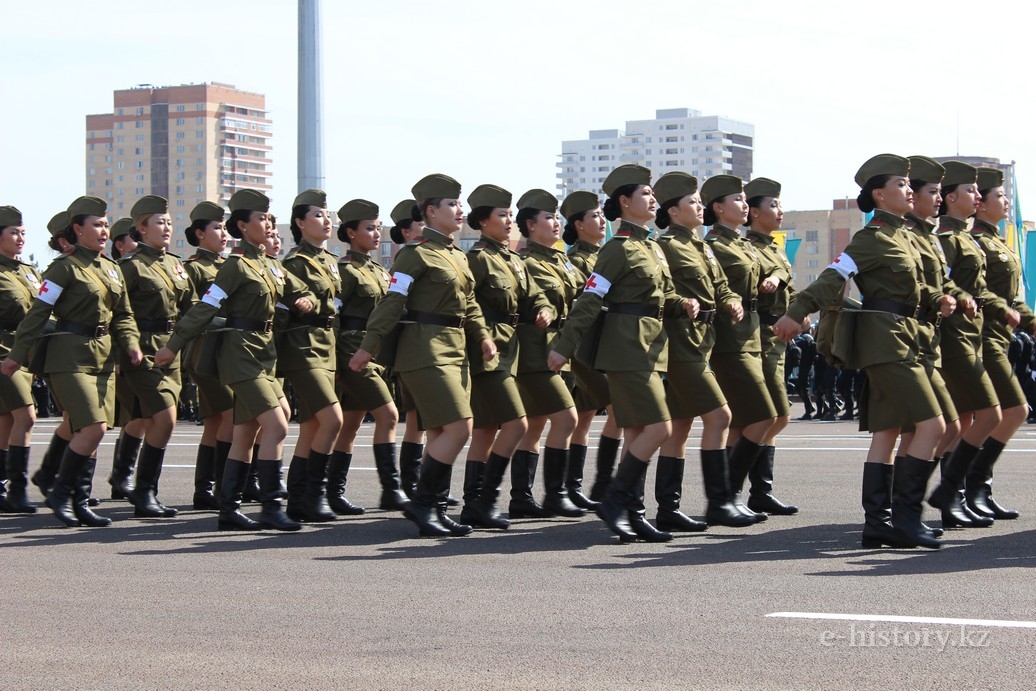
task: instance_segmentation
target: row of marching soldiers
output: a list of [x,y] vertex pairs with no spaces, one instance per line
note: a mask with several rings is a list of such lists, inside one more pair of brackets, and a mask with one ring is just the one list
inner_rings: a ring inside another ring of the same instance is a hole
[[[325,521],[365,511],[344,497],[356,434],[367,412],[375,419],[373,451],[382,489],[379,508],[402,511],[428,536],[465,535],[475,527],[506,529],[497,504],[504,473],[510,468],[509,518],[598,515],[624,540],[666,541],[673,531],[703,531],[708,525],[745,526],[798,510],[773,496],[774,439],[788,422],[789,406],[783,382],[783,346],[770,329],[792,297],[790,265],[771,235],[781,224],[779,183],[716,175],[700,189],[693,176],[672,172],[652,183],[646,167],[619,166],[605,181],[603,210],[596,192],[572,192],[559,207],[555,196],[538,188],[521,195],[513,218],[511,192],[485,184],[469,193],[465,215],[459,183],[445,175],[427,175],[392,212],[392,240],[403,245],[389,274],[374,258],[380,242],[379,208],[368,200],[354,199],[339,209],[337,237],[351,246],[341,259],[324,249],[334,228],[323,191],[306,189],[293,202],[290,226],[296,245],[281,262],[267,196],[249,189],[230,198],[230,218],[219,205],[203,201],[192,212],[186,238],[199,252],[185,262],[168,251],[174,233],[165,199],[148,195],[108,231],[105,201],[83,196],[51,221],[52,246],[63,253],[40,277],[10,254],[2,284],[25,282],[33,291],[4,291],[10,315],[1,393],[6,414],[31,419],[31,396],[19,398],[30,369],[45,375],[65,416],[34,479],[63,524],[95,526],[111,523],[91,510],[90,491],[98,444],[113,420],[117,396],[121,428],[110,480],[113,497],[129,499],[139,517],[175,516],[158,498],[158,482],[174,422],[183,369],[196,381],[204,428],[196,465],[194,508],[218,510],[220,530],[299,529],[301,521]],[[681,512],[686,442],[695,417],[703,420],[701,459],[707,503],[704,523]],[[29,422],[13,428],[8,443],[6,511],[34,511],[26,496]],[[281,380],[288,379],[298,397],[300,430],[284,484],[281,462],[289,417]],[[597,476],[591,491],[582,491],[591,420],[605,407],[609,414],[597,446]],[[460,523],[448,516],[452,465],[469,440]],[[647,463],[658,450],[656,528],[645,519],[644,480]],[[398,416],[389,376],[398,379],[408,424],[397,462],[395,431]],[[466,221],[482,235],[465,256],[451,241]],[[24,234],[18,210],[5,206],[1,235]],[[532,487],[542,454],[545,499],[537,502]],[[240,512],[248,497],[263,505],[257,521]],[[510,250],[514,225],[526,241],[521,254]],[[658,242],[649,238],[649,224],[668,231]],[[225,260],[227,233],[241,243]],[[607,221],[617,221],[614,237],[604,244]],[[110,235],[117,263],[103,253]],[[742,485],[751,477],[750,499],[742,501]],[[696,229],[712,226],[703,242]]]

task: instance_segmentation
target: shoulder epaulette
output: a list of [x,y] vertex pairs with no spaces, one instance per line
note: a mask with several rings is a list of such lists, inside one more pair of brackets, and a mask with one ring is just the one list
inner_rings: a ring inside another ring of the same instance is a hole
[[165,255],[181,261],[182,262],[183,260],[181,256],[174,253],[168,252]]
[[334,257],[337,258],[340,256],[337,251],[333,250],[329,250],[325,248],[324,251]]
[[284,261],[291,259],[297,255],[298,251],[298,246],[288,251],[285,256]]
[[231,255],[236,255],[241,256],[245,255],[245,251],[244,248],[238,247],[237,247],[232,250]]
[[518,250],[518,254],[523,257],[528,256],[530,253],[530,249],[526,246],[527,247],[523,247]]
[[481,250],[487,247],[487,243],[483,241],[478,241],[472,245],[468,252],[476,252]]
[[353,256],[349,254],[346,254],[339,259],[339,263],[354,263],[355,260]]
[[417,237],[407,242],[404,246],[419,246],[429,241],[425,237],[421,237]]
[[660,243],[664,242],[668,243],[673,240],[674,236],[669,234],[664,234],[657,238],[656,242]]
[[200,254],[195,254],[183,261],[187,262],[196,261],[201,259],[202,258]]
[[[120,263],[133,257],[137,254],[139,250],[135,249],[120,256],[121,257],[117,260]],[[116,261],[112,259],[103,253],[100,255],[113,261]]]
[[936,235],[941,236],[948,236],[953,235],[955,231],[951,228],[940,228],[936,231]]

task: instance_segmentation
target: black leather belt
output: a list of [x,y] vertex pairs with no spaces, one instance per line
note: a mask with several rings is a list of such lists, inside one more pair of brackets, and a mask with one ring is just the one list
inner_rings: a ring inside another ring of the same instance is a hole
[[242,317],[227,317],[225,326],[228,328],[254,332],[269,333],[273,331],[273,320],[258,320]]
[[58,319],[55,326],[56,332],[67,332],[72,334],[94,338],[99,338],[108,335],[110,330],[110,324],[102,324],[90,325],[62,319]]
[[339,328],[343,331],[362,331],[366,330],[368,321],[366,318],[354,317],[339,315]]
[[16,331],[19,325],[20,325],[20,321],[12,320],[0,320],[0,331]]
[[417,323],[449,327],[462,327],[467,319],[463,316],[443,315],[434,313],[411,310],[407,310],[406,320]]
[[695,318],[695,321],[703,322],[703,323],[711,325],[715,320],[718,311],[714,308],[706,310],[701,308]]
[[869,310],[889,312],[900,316],[912,318],[917,318],[919,313],[919,305],[911,305],[895,301],[876,298],[864,298],[861,307],[864,310]]
[[518,325],[521,321],[518,313],[511,313],[499,312],[483,308],[482,310],[484,318],[487,323],[504,324],[509,325],[513,327]]
[[744,311],[748,312],[752,312],[757,311],[758,305],[758,298],[754,298],[749,300],[742,300],[742,304]]
[[566,317],[560,317],[552,322],[547,328],[551,328],[559,330],[563,328],[568,318]]
[[291,319],[291,323],[317,328],[330,329],[334,327],[334,316],[321,315],[309,313],[304,315],[294,316]]
[[760,322],[765,325],[772,326],[779,320],[782,315],[775,315],[770,313],[764,312],[756,312],[759,316]]
[[155,320],[139,319],[139,317],[136,321],[139,330],[143,332],[162,333],[172,333],[176,320],[177,319]]
[[655,318],[659,320],[663,319],[663,306],[638,303],[609,303],[607,306],[610,313]]

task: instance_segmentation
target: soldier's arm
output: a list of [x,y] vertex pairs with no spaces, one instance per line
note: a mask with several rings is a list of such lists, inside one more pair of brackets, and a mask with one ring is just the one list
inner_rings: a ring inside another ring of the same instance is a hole
[[424,264],[413,248],[405,247],[397,256],[392,268],[390,283],[387,294],[377,304],[368,319],[367,328],[359,349],[374,355],[378,353],[382,341],[400,320],[406,307],[409,294],[412,286],[425,272]]
[[[126,289],[120,295],[120,299],[113,309],[111,329],[124,353],[130,353],[140,350],[139,342],[140,334],[133,313],[129,297],[129,289],[127,284]],[[121,279],[121,267],[116,266],[116,270],[120,272]]]
[[553,352],[569,361],[579,344],[596,319],[604,304],[605,296],[612,290],[612,285],[620,280],[628,270],[628,263],[625,246],[620,244],[611,245],[626,241],[611,240],[601,251],[595,269],[586,282],[583,294],[575,301],[564,326],[552,346]]
[[69,270],[64,261],[60,264],[54,263],[44,272],[42,285],[27,314],[16,329],[14,344],[8,357],[21,365],[28,363],[28,355],[39,336],[62,292],[69,282]]
[[176,354],[191,340],[201,334],[217,314],[224,301],[239,287],[241,279],[240,261],[231,257],[222,265],[214,280],[200,300],[191,307],[177,323],[165,348]]

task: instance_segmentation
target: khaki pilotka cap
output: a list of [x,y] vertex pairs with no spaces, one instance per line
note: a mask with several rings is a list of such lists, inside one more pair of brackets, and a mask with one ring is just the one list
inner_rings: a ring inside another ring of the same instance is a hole
[[396,226],[405,221],[413,220],[413,211],[417,201],[409,198],[398,203],[391,211],[390,217]]
[[707,179],[701,187],[701,195],[704,206],[707,207],[715,200],[731,194],[738,194],[744,192],[744,184],[740,177],[730,175],[718,175]]
[[313,206],[323,208],[327,208],[327,196],[325,192],[321,190],[311,188],[299,193],[293,201],[292,208],[300,206]]
[[495,185],[489,184],[483,184],[475,188],[468,196],[467,201],[470,209],[474,209],[482,207],[499,208],[510,208],[512,201],[512,194],[507,190]]
[[929,157],[918,155],[907,157],[910,164],[910,179],[926,183],[940,183],[943,179],[945,173],[945,169],[940,163]]
[[369,201],[361,199],[355,199],[349,201],[340,208],[338,212],[339,224],[345,224],[352,221],[370,220],[379,218],[379,207],[375,204]]
[[0,227],[13,226],[21,226],[23,221],[21,212],[14,206],[7,205],[3,206],[0,206]]
[[435,173],[424,177],[413,186],[412,192],[416,200],[421,201],[428,199],[461,199],[461,184],[447,175]]
[[592,192],[580,190],[573,192],[566,197],[560,207],[560,211],[562,216],[569,220],[574,216],[599,208],[601,206],[598,194]]
[[1003,186],[1004,178],[1004,172],[998,169],[987,167],[981,167],[977,169],[977,185],[979,190],[988,190]]
[[207,201],[203,201],[194,207],[190,213],[190,219],[192,222],[200,220],[222,222],[225,216],[225,212],[223,208],[217,204]]
[[132,218],[120,218],[111,227],[109,235],[109,239],[113,242],[122,237],[130,233],[136,227]]
[[47,224],[47,228],[51,235],[54,236],[60,235],[63,231],[71,225],[71,217],[67,211],[63,211],[54,215]]
[[264,194],[255,190],[247,189],[242,189],[234,193],[230,199],[228,205],[232,212],[242,210],[265,213],[269,211],[270,203],[270,199]]
[[694,194],[698,188],[697,179],[692,175],[679,171],[663,174],[652,186],[656,201],[661,205],[673,200],[681,199],[686,196]]
[[942,184],[944,188],[964,184],[973,184],[977,182],[978,169],[973,166],[957,161],[949,161],[943,164],[945,172]]
[[887,175],[907,177],[910,171],[910,163],[908,159],[894,154],[879,154],[867,160],[858,170],[854,178],[860,189],[864,188],[869,180],[880,175]]
[[130,217],[134,219],[142,216],[156,214],[164,214],[168,212],[168,202],[165,198],[154,195],[148,195],[136,201],[131,208]]
[[558,201],[555,195],[545,190],[536,188],[528,191],[521,196],[516,205],[518,209],[530,208],[550,213],[555,213],[558,208]]
[[92,196],[81,196],[73,201],[67,209],[70,219],[79,216],[105,216],[107,212],[107,203],[102,199]]
[[744,189],[746,200],[750,200],[757,197],[764,198],[770,197],[775,198],[779,198],[781,191],[781,184],[774,180],[764,177],[760,177],[752,180],[748,183],[744,185]]
[[617,189],[627,185],[650,185],[651,173],[648,168],[635,164],[626,164],[616,168],[609,173],[602,185],[602,189],[607,196],[611,197]]

